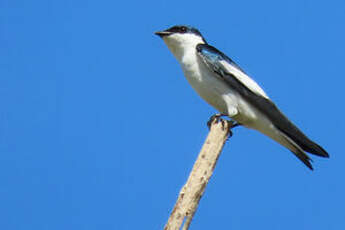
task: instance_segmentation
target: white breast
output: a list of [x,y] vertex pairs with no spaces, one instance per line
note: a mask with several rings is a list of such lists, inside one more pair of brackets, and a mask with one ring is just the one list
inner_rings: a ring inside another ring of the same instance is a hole
[[183,70],[184,74],[188,81],[197,93],[208,103],[222,113],[229,114],[233,113],[231,111],[235,110],[239,113],[234,118],[243,124],[248,123],[248,124],[254,122],[257,118],[257,110],[254,108],[236,92],[231,89],[224,81],[219,78],[215,77],[215,73],[210,70],[196,53],[196,49],[192,51],[188,52],[187,51],[181,60],[180,63]]
[[195,50],[185,53],[180,63],[184,73],[188,81],[201,97],[212,106],[222,113],[227,113],[228,104],[232,104],[233,106],[237,106],[236,97],[234,94],[221,80],[214,77],[213,74],[197,55]]

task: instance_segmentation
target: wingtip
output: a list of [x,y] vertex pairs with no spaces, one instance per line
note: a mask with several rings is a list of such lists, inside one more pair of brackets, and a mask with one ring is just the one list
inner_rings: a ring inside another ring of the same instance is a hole
[[304,138],[302,141],[302,138],[298,144],[302,147],[302,149],[305,151],[320,157],[329,158],[329,155],[325,149],[316,143],[311,140],[307,138]]
[[325,149],[324,149],[319,145],[315,143],[316,147],[314,147],[310,153],[314,154],[321,157],[328,158],[330,157],[328,153],[327,153]]

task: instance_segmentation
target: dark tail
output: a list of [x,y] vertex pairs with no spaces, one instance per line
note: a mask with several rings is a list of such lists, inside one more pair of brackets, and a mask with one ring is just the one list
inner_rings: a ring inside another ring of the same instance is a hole
[[284,142],[279,142],[282,144],[286,147],[300,160],[310,169],[313,170],[312,163],[311,165],[312,160],[305,152],[302,148],[302,147],[297,144],[293,139],[282,132],[281,131],[281,135],[284,139],[285,141],[285,145]]
[[257,99],[261,102],[261,107],[259,108],[272,122],[275,126],[279,130],[292,140],[305,151],[318,156],[323,157],[329,157],[329,154],[320,146],[311,140],[291,122],[275,105],[272,101],[262,98]]

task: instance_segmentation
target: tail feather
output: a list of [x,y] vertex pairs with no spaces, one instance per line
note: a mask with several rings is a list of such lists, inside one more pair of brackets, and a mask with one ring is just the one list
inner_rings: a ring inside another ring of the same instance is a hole
[[[219,66],[213,66],[214,71],[229,85],[229,87],[233,89],[237,92],[247,101],[251,104],[257,109],[264,115],[268,118],[268,119],[274,126],[277,129],[281,132],[293,142],[300,149],[297,154],[295,150],[294,152],[304,162],[309,162],[308,158],[302,156],[301,152],[305,155],[304,151],[323,157],[329,157],[328,153],[320,146],[313,142],[288,119],[278,108],[271,100],[256,93],[250,89],[242,82],[235,76],[227,71],[223,70],[220,73]],[[265,133],[265,128],[258,126],[260,127],[253,127]],[[224,54],[220,53],[223,58],[230,60]],[[271,134],[273,139],[279,139],[278,137],[274,137],[274,134]],[[269,130],[266,130],[266,134],[270,136]],[[207,66],[210,64],[205,58]]]
[[283,130],[279,130],[283,133],[288,137],[295,143],[303,150],[310,153],[318,156],[321,157],[329,158],[329,155],[322,147],[311,140],[301,131],[291,122],[289,120],[287,123],[289,124],[287,129]]
[[284,137],[284,138],[288,144],[286,147],[290,149],[292,153],[306,165],[309,169],[313,170],[312,163],[311,165],[312,160],[304,151],[298,144],[289,137],[283,133],[280,134]]
[[312,159],[309,158],[308,155],[307,156],[304,152],[300,151],[295,151],[297,152],[291,152],[295,154],[294,155],[304,163],[309,169],[313,170],[312,163],[311,165]]
[[303,150],[310,153],[321,157],[325,157],[328,158],[329,154],[320,146],[311,140],[291,122],[289,120],[286,125],[286,129],[280,129],[281,133],[282,132],[292,140]]
[[311,140],[300,130],[282,113],[272,101],[266,98],[253,94],[249,93],[248,95],[246,94],[247,99],[254,105],[272,122],[275,127],[287,136],[292,140],[305,151],[318,156],[323,157],[329,157],[328,153],[320,146]]

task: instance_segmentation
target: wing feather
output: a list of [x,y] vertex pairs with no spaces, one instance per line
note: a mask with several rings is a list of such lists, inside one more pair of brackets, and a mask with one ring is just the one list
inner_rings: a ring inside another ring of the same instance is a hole
[[233,76],[244,85],[250,89],[253,92],[263,97],[268,99],[269,98],[262,88],[251,78],[238,66],[235,62],[212,46],[205,44],[198,44],[197,49],[208,66],[213,65],[212,69],[216,66],[220,71],[220,69],[224,72]]
[[196,48],[198,53],[206,65],[216,73],[220,78],[224,80],[227,85],[238,92],[239,94],[260,111],[272,122],[274,126],[292,140],[305,151],[323,157],[329,157],[328,153],[320,146],[311,140],[290,121],[265,94],[261,88],[251,79],[229,58],[215,48],[206,44],[199,44]]

